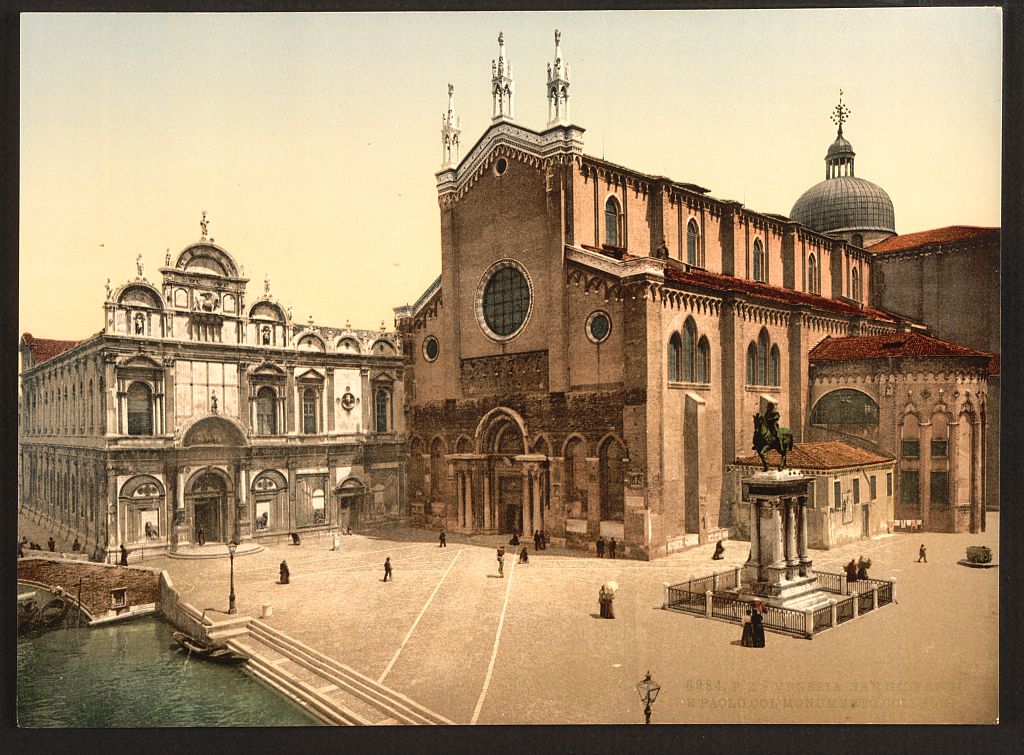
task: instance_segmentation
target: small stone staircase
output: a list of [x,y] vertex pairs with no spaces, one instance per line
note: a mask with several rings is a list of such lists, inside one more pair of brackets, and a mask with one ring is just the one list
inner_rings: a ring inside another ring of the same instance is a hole
[[261,681],[289,696],[322,721],[330,725],[452,725],[453,722],[353,669],[315,650],[258,620],[245,618],[244,623],[220,623],[210,637],[212,641],[226,642],[229,647],[250,657],[244,668]]

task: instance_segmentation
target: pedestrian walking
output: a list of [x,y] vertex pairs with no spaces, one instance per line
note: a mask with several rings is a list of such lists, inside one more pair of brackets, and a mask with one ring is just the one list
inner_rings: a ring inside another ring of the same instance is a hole
[[504,573],[505,547],[500,545],[497,549],[497,557],[499,576],[503,577]]
[[845,569],[848,583],[856,582],[857,578],[857,564],[856,560],[851,558],[851,561],[846,565]]
[[541,539],[539,530],[535,530],[533,534],[533,540],[535,552],[540,550],[540,545]]
[[519,564],[528,564],[529,559],[528,554],[528,550],[527,546],[523,546],[520,551],[519,558]]
[[128,551],[123,542],[120,546],[120,566],[128,566]]
[[383,581],[385,582],[389,581],[389,578],[393,580],[392,573],[392,568],[390,560],[390,557],[386,557],[384,564],[384,576]]
[[617,583],[613,581],[609,581],[603,585],[599,591],[599,596],[600,614],[601,618],[611,619],[615,619],[613,603],[614,595],[618,587]]
[[753,631],[752,616],[754,612],[752,608],[748,608],[742,620],[742,625],[741,646],[746,647],[754,647],[753,636]]
[[541,530],[540,533],[540,550],[546,550],[547,546],[547,537],[545,531]]
[[919,564],[922,560],[927,564],[926,551],[926,546],[922,543],[919,549],[919,557],[917,561]]
[[446,547],[446,533],[444,529],[441,529],[439,536],[439,547],[443,548]]
[[605,550],[605,542],[603,536],[599,536],[596,542],[596,552],[598,558],[603,558]]
[[614,537],[612,537],[609,542],[608,546],[609,558],[614,560],[616,556],[616,549],[617,545]]
[[51,536],[48,541],[48,547],[49,551],[54,552],[55,550],[55,542],[52,536]]
[[753,609],[751,617],[751,629],[752,633],[753,647],[758,648],[765,648],[765,635],[763,621],[763,615],[766,610],[764,603],[757,599],[753,604]]
[[280,584],[290,584],[290,571],[288,566],[285,560],[283,560],[280,565]]

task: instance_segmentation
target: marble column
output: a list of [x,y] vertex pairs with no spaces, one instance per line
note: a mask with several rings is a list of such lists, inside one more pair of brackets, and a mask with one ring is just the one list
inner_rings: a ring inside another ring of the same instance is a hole
[[483,504],[483,525],[485,531],[489,531],[491,527],[490,477],[489,470],[485,467],[481,473]]
[[771,532],[773,540],[773,558],[772,565],[777,566],[785,565],[784,550],[785,552],[785,533],[783,525],[783,514],[781,501],[775,500],[770,504],[772,517],[772,528]]
[[533,530],[539,530],[542,528],[541,491],[541,472],[536,470],[533,474],[533,527],[527,531],[526,535],[531,537]]
[[797,509],[797,550],[799,565],[799,573],[801,577],[811,576],[811,565],[812,561],[808,552],[808,542],[806,506],[807,502],[806,497],[801,497],[796,499]]
[[527,532],[532,533],[532,524],[530,508],[531,504],[530,497],[530,480],[531,474],[527,471],[523,471],[522,476],[522,524],[523,534],[525,538]]
[[464,490],[461,472],[456,472],[455,476],[456,480],[457,504],[457,527],[463,527],[464,503]]
[[786,579],[793,580],[797,575],[797,534],[796,509],[797,503],[795,498],[784,499],[786,531],[785,553],[786,561]]
[[466,488],[464,497],[465,503],[465,517],[467,529],[471,532],[474,528],[473,515],[472,490],[472,474],[469,472],[464,472],[464,479]]

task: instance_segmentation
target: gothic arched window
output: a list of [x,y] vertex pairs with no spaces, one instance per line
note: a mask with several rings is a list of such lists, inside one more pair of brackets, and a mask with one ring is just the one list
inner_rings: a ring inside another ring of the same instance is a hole
[[770,341],[766,329],[762,328],[758,341],[758,384],[763,385],[769,385],[769,359]]
[[819,293],[817,282],[817,263],[814,255],[810,254],[808,257],[807,274],[807,288],[810,293]]
[[257,430],[259,435],[275,435],[277,431],[276,426],[276,412],[275,410],[276,396],[274,391],[271,387],[265,386],[258,389],[256,400]]
[[766,275],[765,258],[763,248],[760,240],[755,240],[753,250],[753,279],[759,281],[764,281],[768,275]]
[[302,408],[303,434],[316,434],[317,430],[317,391],[312,388],[308,388],[303,391],[302,398]]
[[698,265],[698,248],[699,234],[697,225],[695,221],[691,219],[687,226],[687,263],[691,265]]
[[152,392],[149,386],[144,382],[136,381],[130,385],[127,392],[128,434],[141,436],[153,434],[153,407]]
[[668,377],[669,381],[677,382],[681,380],[682,343],[678,333],[673,333],[670,339],[668,351]]
[[861,300],[861,287],[859,271],[856,267],[852,267],[850,283],[851,288],[850,295],[853,300],[860,302]]
[[383,389],[378,389],[375,393],[375,428],[376,432],[387,432],[389,428],[388,418],[389,410],[389,394],[387,390]]
[[692,318],[688,318],[684,325],[684,333],[682,349],[682,379],[686,382],[694,382],[695,378],[695,361],[696,343],[697,337],[695,324]]
[[774,386],[780,386],[780,353],[777,345],[772,345],[770,353],[769,376],[768,384]]
[[623,221],[621,209],[618,200],[614,197],[609,197],[606,202],[605,207],[605,244],[612,246],[625,246],[623,235]]
[[701,383],[710,383],[710,348],[709,343],[706,337],[702,336],[698,343],[696,361],[696,382]]
[[747,355],[746,368],[747,377],[746,381],[748,385],[757,385],[757,347],[753,342],[748,345]]

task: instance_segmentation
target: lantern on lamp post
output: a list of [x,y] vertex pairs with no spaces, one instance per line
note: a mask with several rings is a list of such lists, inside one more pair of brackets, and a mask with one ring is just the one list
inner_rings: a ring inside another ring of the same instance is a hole
[[655,701],[660,690],[661,686],[652,680],[649,670],[643,679],[637,685],[637,689],[641,700],[645,705],[644,711],[646,724],[650,724],[651,706]]
[[230,541],[227,546],[229,551],[230,569],[230,579],[229,608],[228,613],[231,615],[236,614],[236,599],[234,581],[234,575],[233,562],[238,543],[234,541]]

